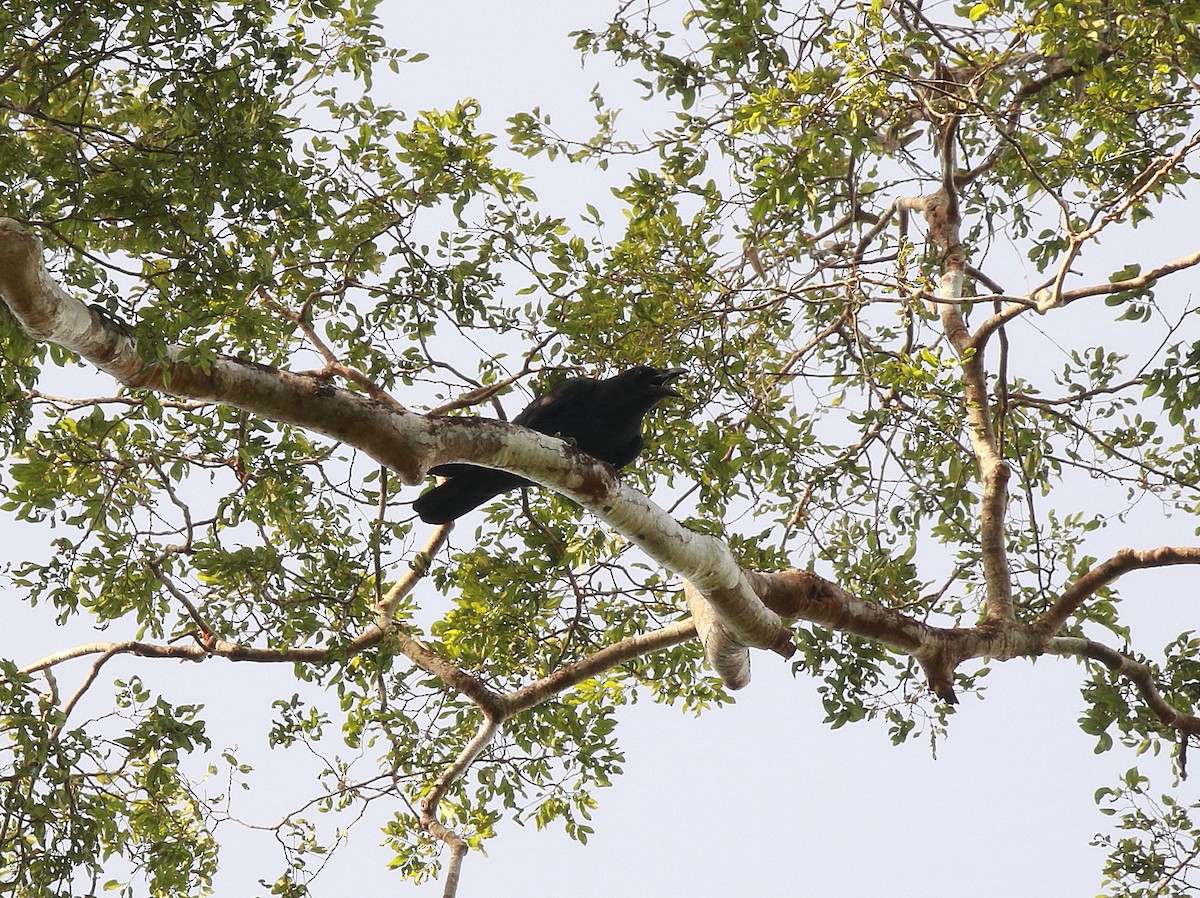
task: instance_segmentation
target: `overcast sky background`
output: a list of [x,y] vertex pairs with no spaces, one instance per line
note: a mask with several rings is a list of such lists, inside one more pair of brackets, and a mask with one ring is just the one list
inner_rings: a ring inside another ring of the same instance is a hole
[[[485,857],[467,856],[459,895],[498,898],[772,894],[1005,898],[1015,893],[1089,897],[1100,891],[1102,853],[1087,844],[1106,821],[1096,812],[1092,794],[1135,763],[1164,790],[1172,784],[1169,761],[1115,751],[1098,757],[1079,727],[1081,667],[1053,658],[1000,664],[987,680],[986,701],[966,696],[934,758],[928,740],[893,748],[883,725],[864,723],[831,732],[825,726],[815,682],[791,677],[788,663],[769,653],[754,654],[754,680],[732,706],[695,718],[647,702],[623,710],[620,737],[627,759],[625,774],[601,794],[591,843],[581,847],[560,832],[504,824]],[[379,81],[379,100],[407,110],[442,108],[468,96],[481,101],[485,129],[502,136],[506,117],[536,105],[551,113],[560,132],[586,137],[592,130],[589,90],[598,81],[626,125],[655,122],[655,107],[643,104],[629,80],[640,73],[615,71],[595,56],[583,70],[567,32],[605,21],[610,3],[392,2],[382,5],[392,43],[431,57]],[[288,670],[213,661],[200,665],[118,658],[109,663],[94,689],[93,710],[108,706],[111,680],[136,673],[175,702],[204,702],[215,747],[239,745],[238,756],[257,767],[252,801],[239,816],[262,825],[296,802],[289,779],[308,797],[311,783],[290,773],[294,758],[265,750],[270,701],[295,691]],[[312,887],[315,896],[441,895],[441,881],[412,887],[388,870],[378,828],[367,820]],[[1124,585],[1137,648],[1152,653],[1196,616],[1193,583],[1178,571],[1137,574]],[[255,881],[279,874],[271,836],[226,825],[218,832],[227,847],[217,894],[227,898],[266,893]],[[77,626],[55,632],[49,610],[18,608],[10,595],[11,626],[0,632],[0,651],[22,663],[97,636]],[[587,202],[618,213],[603,180],[592,192],[583,168],[523,162],[547,211],[581,211]],[[1103,557],[1121,544],[1193,543],[1194,521],[1177,519],[1169,530],[1110,528],[1097,534],[1092,554]],[[8,556],[43,552],[48,533],[8,522],[3,542]],[[1194,228],[1146,230],[1142,239],[1160,243],[1148,262],[1170,258]],[[68,695],[87,669],[85,660],[59,670],[60,688]],[[1175,793],[1183,801],[1196,800],[1198,786],[1193,780]],[[418,601],[441,602],[426,583]],[[124,630],[100,638],[131,638]]]

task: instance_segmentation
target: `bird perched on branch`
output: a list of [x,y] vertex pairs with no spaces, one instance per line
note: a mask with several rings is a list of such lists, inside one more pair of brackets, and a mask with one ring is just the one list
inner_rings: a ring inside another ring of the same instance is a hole
[[[583,377],[566,380],[535,400],[511,422],[571,442],[579,449],[620,469],[633,461],[643,449],[642,421],[645,415],[664,398],[681,396],[669,384],[685,372],[683,368],[661,369],[640,365],[603,380]],[[503,492],[531,484],[529,480],[507,472],[468,464],[457,463],[436,466],[430,471],[448,479],[422,494],[414,503],[414,510],[426,523],[441,524],[454,520]]]

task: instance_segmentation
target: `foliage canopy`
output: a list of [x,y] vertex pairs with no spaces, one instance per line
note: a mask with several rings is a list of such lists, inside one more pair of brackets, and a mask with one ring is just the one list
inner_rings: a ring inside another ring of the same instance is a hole
[[[333,811],[390,801],[392,865],[417,880],[445,871],[452,895],[463,850],[487,841],[503,816],[561,825],[584,841],[595,792],[621,772],[615,710],[641,695],[700,711],[730,697],[705,664],[671,552],[650,546],[623,492],[613,501],[626,526],[579,509],[579,480],[538,468],[549,486],[496,502],[433,540],[409,510],[419,473],[453,450],[442,419],[515,410],[558,378],[643,364],[689,367],[687,409],[655,414],[645,456],[624,478],[695,532],[724,543],[766,605],[792,619],[798,689],[819,680],[829,725],[881,719],[895,742],[948,725],[948,702],[978,686],[963,660],[1060,654],[1083,660],[1082,729],[1140,752],[1197,733],[1197,638],[1186,628],[1153,664],[1131,640],[1119,588],[1145,567],[1198,563],[1200,335],[1185,281],[1200,252],[1136,239],[1195,196],[1200,6],[1194,2],[850,2],[798,5],[756,0],[621,5],[606,26],[571,36],[582,56],[614,59],[662,113],[657,131],[630,135],[597,88],[592,135],[560,135],[540,108],[514,112],[503,137],[485,133],[476,100],[426,112],[387,105],[387,78],[418,76],[422,57],[383,41],[377,3],[83,3],[65,0],[0,8],[0,211],[40,238],[53,279],[92,310],[87,333],[126,342],[138,361],[120,388],[55,372],[108,364],[51,328],[37,333],[20,307],[16,255],[0,256],[0,319],[4,509],[10,524],[44,537],[46,550],[9,566],[8,581],[28,601],[123,635],[21,667],[3,662],[2,878],[33,898],[98,887],[119,859],[149,894],[203,895],[219,862],[213,830],[226,806],[194,785],[212,708],[170,703],[135,677],[117,684],[111,714],[75,710],[105,661],[117,653],[293,662],[297,689],[275,701],[272,746],[318,745],[330,763],[298,802]],[[1123,822],[1105,871],[1111,895],[1183,894],[1197,849],[1195,809],[1155,801],[1134,769],[1098,799]],[[272,894],[304,895],[329,844],[300,811],[278,826],[288,858]],[[568,208],[547,208],[526,171],[570,166],[598,190]],[[281,405],[194,389],[236,369],[279,386]],[[429,412],[429,425],[383,460],[366,431],[413,411]],[[1103,532],[1136,526],[1159,542],[1103,558]],[[79,654],[95,655],[81,685],[60,693],[56,679]],[[252,771],[228,751],[212,763],[231,787]],[[318,401],[378,414],[315,422]],[[512,460],[494,440],[471,449],[477,462]]]

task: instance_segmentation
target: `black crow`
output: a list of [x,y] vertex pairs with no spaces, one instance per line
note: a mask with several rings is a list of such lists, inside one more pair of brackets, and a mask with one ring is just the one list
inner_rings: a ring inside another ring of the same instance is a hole
[[[668,384],[685,372],[685,368],[661,369],[640,365],[603,380],[583,377],[566,380],[535,400],[514,419],[512,423],[573,442],[580,450],[617,468],[625,467],[639,455],[643,447],[642,421],[645,415],[663,398],[680,396]],[[413,508],[426,523],[439,524],[454,520],[503,492],[531,484],[529,480],[507,472],[460,463],[435,466],[430,472],[449,479],[419,496]]]

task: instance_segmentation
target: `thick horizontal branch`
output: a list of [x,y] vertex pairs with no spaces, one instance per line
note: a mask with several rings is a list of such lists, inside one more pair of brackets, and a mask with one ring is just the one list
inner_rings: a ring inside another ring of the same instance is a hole
[[177,346],[164,347],[162,362],[141,357],[133,340],[121,327],[65,292],[45,269],[40,239],[10,219],[0,219],[0,296],[31,337],[53,342],[75,353],[128,387],[149,389],[187,399],[213,401],[243,409],[283,423],[294,424],[357,446],[413,483],[423,474],[419,456],[421,444],[397,438],[407,420],[421,417],[347,390],[334,387],[321,378],[284,371],[225,356],[193,365],[186,350]]
[[806,621],[871,640],[910,655],[921,664],[933,692],[949,704],[957,701],[953,687],[954,670],[965,660],[983,657],[1005,660],[1020,656],[1036,656],[1042,652],[1042,638],[1032,628],[1017,621],[995,620],[972,628],[939,628],[888,607],[862,599],[811,572],[791,570],[777,573],[751,573],[747,575],[753,587],[766,605],[781,616]]
[[572,498],[635,543],[655,561],[693,583],[714,606],[735,638],[744,644],[789,653],[790,645],[783,622],[758,601],[727,546],[716,538],[687,530],[641,493],[621,483],[610,467],[558,439],[499,421],[421,416],[328,383],[325,379],[288,372],[224,356],[193,366],[182,347],[164,347],[162,363],[143,358],[125,331],[61,289],[45,268],[40,240],[17,222],[0,218],[0,296],[30,334],[66,347],[128,386],[231,405],[276,421],[303,427],[357,447],[398,474],[407,483],[417,483],[429,467],[448,462],[469,462],[517,473]]

